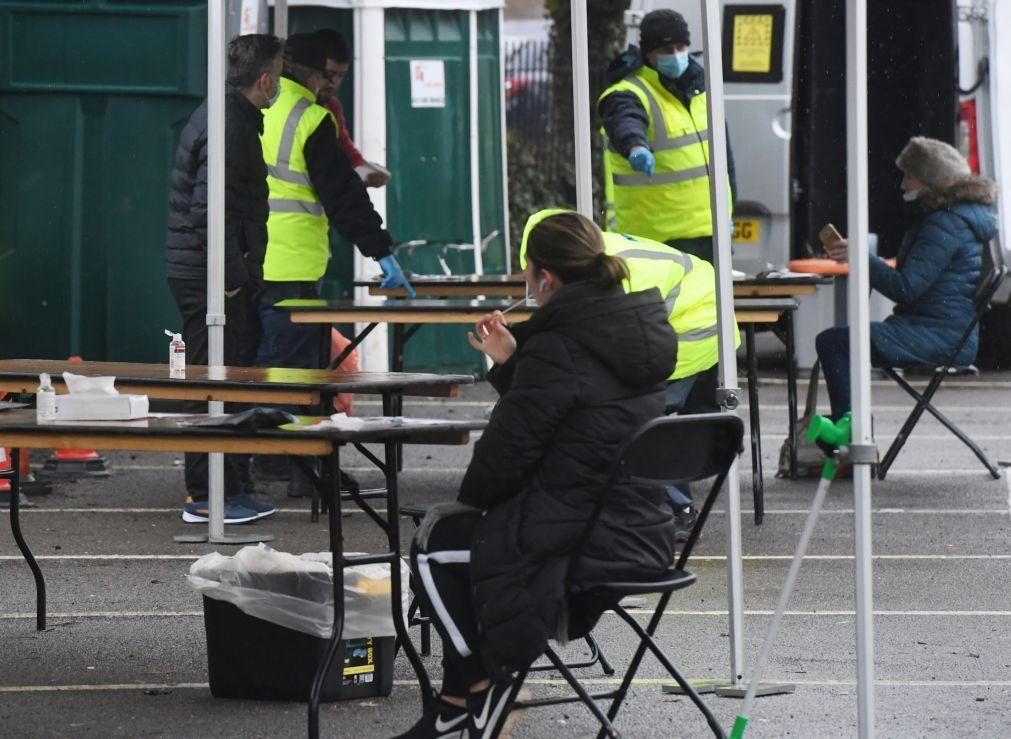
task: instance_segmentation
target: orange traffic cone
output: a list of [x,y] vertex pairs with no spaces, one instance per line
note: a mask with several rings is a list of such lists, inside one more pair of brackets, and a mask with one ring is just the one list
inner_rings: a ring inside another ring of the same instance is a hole
[[11,489],[10,477],[12,477],[13,472],[11,462],[10,451],[4,447],[0,447],[0,492],[4,492],[9,493]]
[[[100,455],[97,451],[89,449],[57,449],[46,461],[43,468],[45,475],[64,477],[105,477],[109,476],[108,460]],[[83,361],[80,356],[71,356],[68,361],[75,362]]]
[[[11,449],[0,447],[0,508],[5,509],[10,508],[12,489],[10,478],[14,476],[11,461]],[[19,492],[19,503],[22,508],[33,507],[31,501],[25,496],[23,492]]]

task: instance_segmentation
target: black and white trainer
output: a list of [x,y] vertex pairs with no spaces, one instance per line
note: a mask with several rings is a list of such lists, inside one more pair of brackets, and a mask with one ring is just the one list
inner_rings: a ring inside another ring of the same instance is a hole
[[428,706],[420,719],[406,732],[398,735],[393,739],[468,739],[470,727],[470,715],[468,708],[453,705],[437,699]]
[[501,731],[522,684],[515,674],[511,679],[491,683],[488,689],[468,696],[468,706],[472,722],[470,739],[495,739]]

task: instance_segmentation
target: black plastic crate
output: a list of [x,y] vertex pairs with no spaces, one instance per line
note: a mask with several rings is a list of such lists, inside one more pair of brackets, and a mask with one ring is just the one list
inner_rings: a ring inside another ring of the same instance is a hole
[[[326,650],[327,640],[290,629],[246,614],[231,603],[204,597],[204,618],[207,640],[209,682],[212,696],[224,698],[283,701],[307,701],[316,669]],[[320,701],[327,702],[356,698],[390,695],[392,689],[395,637],[381,637],[346,641],[342,687],[338,681],[338,669],[332,668],[323,685]]]

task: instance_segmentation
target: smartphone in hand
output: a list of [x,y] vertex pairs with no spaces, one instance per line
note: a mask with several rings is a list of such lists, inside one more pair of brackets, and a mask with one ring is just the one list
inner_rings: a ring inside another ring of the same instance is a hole
[[841,235],[832,223],[828,223],[820,230],[818,236],[823,246],[827,247],[841,240],[842,236]]

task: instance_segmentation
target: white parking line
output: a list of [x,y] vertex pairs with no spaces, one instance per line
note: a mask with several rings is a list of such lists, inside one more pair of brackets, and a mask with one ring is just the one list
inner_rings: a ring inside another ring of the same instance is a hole
[[[209,689],[209,683],[142,683],[0,686],[0,693],[60,693],[83,692],[202,690]],[[875,685],[881,687],[916,688],[1000,688],[1011,687],[1011,681],[991,680],[968,680],[964,681],[948,680],[918,680],[876,679]],[[856,680],[798,679],[791,675],[781,677],[769,676],[768,680],[814,687],[856,687]],[[565,687],[569,684],[561,679],[528,678],[524,684]],[[673,681],[669,678],[634,678],[632,684],[638,686],[655,686],[668,684]],[[613,678],[581,678],[582,683],[596,685],[619,685],[622,680]],[[418,687],[418,680],[393,680],[394,685],[402,687]],[[713,682],[708,677],[698,682]]]
[[[201,611],[96,611],[94,612],[79,612],[47,613],[48,619],[53,620],[67,619],[136,618],[168,618],[201,617],[205,614]],[[11,620],[36,619],[36,613],[12,613],[8,614],[0,614],[0,620]]]
[[[990,611],[974,610],[952,611],[941,610],[917,611],[873,610],[873,616],[878,617],[953,617],[957,618],[978,617],[986,617],[1001,618],[1011,617],[1011,611]],[[792,610],[784,612],[784,616],[805,617],[851,617],[856,615],[854,610],[829,610],[807,611]],[[712,610],[703,611],[687,610],[665,610],[663,615],[672,616],[711,616],[724,617],[728,616],[728,611]],[[744,610],[744,616],[772,616],[774,612],[770,610],[753,610]],[[626,609],[630,614],[639,615],[652,615],[654,611],[646,608]],[[29,614],[29,618],[35,618],[34,614]],[[609,611],[607,615],[617,615]]]
[[[1011,515],[1011,482],[1009,482],[1009,507],[986,509],[937,508],[912,509],[902,508],[881,508],[872,510],[873,515],[984,515],[988,516],[1001,515]],[[60,507],[46,508],[37,507],[21,511],[22,515],[59,514],[72,514],[76,515],[93,513],[104,514],[155,514],[178,513],[178,508],[99,508],[95,507],[83,508]],[[808,515],[809,509],[765,509],[764,515]],[[281,514],[305,515],[309,510],[301,508],[276,508],[276,513]],[[853,509],[824,509],[821,515],[853,515]],[[360,509],[346,505],[341,511],[347,515],[365,513]],[[725,509],[713,509],[710,515],[726,515]],[[754,510],[745,508],[741,510],[742,515],[753,515]],[[387,508],[375,508],[376,513],[387,513]]]
[[[169,618],[203,618],[203,611],[96,611],[92,612],[64,612],[47,614],[51,620],[70,619]],[[1011,611],[1003,610],[874,610],[874,617],[906,617],[1005,618],[1011,617]],[[855,617],[855,610],[791,610],[785,612],[784,616],[797,617]],[[726,617],[729,613],[725,610],[700,610],[680,609],[663,611],[665,616],[681,616]],[[0,620],[35,620],[36,614],[32,612],[19,612],[0,615]],[[765,617],[774,615],[772,610],[754,609],[747,609],[743,612],[745,616]],[[654,611],[647,608],[630,608],[626,611],[633,615],[652,615]],[[604,615],[615,616],[614,612],[608,611]]]
[[[109,514],[172,513],[179,514],[180,508],[100,508],[96,507],[82,508],[49,508],[35,507],[22,510],[20,515],[30,515],[54,513],[65,514],[81,514],[94,513]],[[308,508],[276,508],[275,513],[292,514],[306,514],[310,512]],[[349,507],[346,502],[342,511],[345,515],[365,513],[361,509]],[[386,508],[374,509],[379,513],[386,513]]]
[[[76,555],[37,555],[35,559],[41,561],[140,561],[156,560],[174,561],[195,560],[203,555],[197,554],[85,554]],[[1011,560],[1011,554],[883,554],[871,556],[875,560],[896,560],[919,561],[949,560],[953,561],[970,560]],[[768,561],[787,561],[792,559],[792,554],[782,555],[745,555],[742,560],[755,562]],[[805,555],[804,561],[852,561],[855,555]],[[694,561],[704,561],[723,562],[727,559],[725,555],[697,555],[690,558]],[[0,562],[9,561],[23,562],[21,555],[0,555]]]

